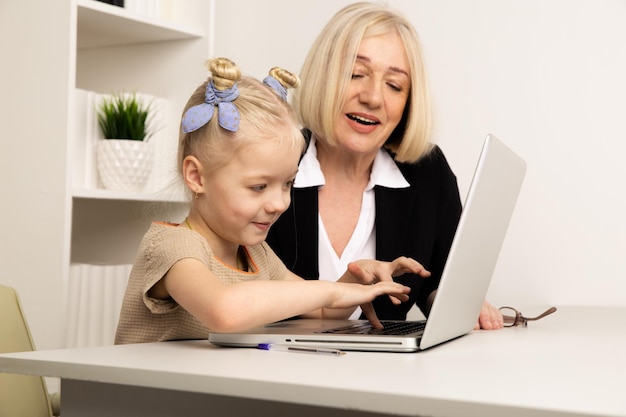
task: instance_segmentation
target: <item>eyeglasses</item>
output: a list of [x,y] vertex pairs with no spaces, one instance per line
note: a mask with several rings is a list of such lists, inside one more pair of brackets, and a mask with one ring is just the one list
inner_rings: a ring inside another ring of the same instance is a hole
[[499,309],[503,316],[504,320],[504,327],[508,327],[521,326],[526,327],[529,321],[535,321],[553,313],[557,310],[556,307],[551,307],[539,315],[531,318],[523,316],[521,312],[511,307],[500,307]]

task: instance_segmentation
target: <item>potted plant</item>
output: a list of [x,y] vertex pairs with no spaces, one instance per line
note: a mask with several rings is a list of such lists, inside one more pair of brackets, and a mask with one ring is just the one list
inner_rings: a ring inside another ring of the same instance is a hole
[[122,93],[103,97],[97,105],[97,121],[104,139],[99,140],[97,146],[97,165],[101,181],[105,188],[114,190],[133,191],[141,191],[145,186],[152,170],[154,151],[153,145],[149,140],[153,133],[151,120],[153,115],[151,103],[147,103],[135,93]]

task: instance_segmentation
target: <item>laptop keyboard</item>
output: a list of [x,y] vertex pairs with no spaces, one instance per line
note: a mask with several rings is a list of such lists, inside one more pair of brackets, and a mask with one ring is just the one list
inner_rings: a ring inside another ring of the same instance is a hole
[[369,323],[362,323],[325,330],[321,333],[344,334],[370,334],[389,335],[400,336],[423,331],[426,321],[381,321],[384,327],[383,329],[376,329]]

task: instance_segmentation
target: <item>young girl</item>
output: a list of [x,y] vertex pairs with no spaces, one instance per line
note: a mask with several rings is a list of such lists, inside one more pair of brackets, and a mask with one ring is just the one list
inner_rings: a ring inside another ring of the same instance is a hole
[[193,93],[182,117],[179,150],[179,166],[184,182],[192,194],[189,214],[182,224],[153,223],[141,243],[128,283],[116,335],[116,344],[208,337],[209,330],[222,332],[235,331],[299,315],[306,317],[347,318],[357,305],[362,305],[369,319],[376,325],[380,324],[368,303],[377,296],[388,293],[396,303],[407,300],[408,287],[392,282],[392,276],[408,272],[419,273],[424,270],[415,260],[400,257],[392,262],[360,261],[351,264],[339,283],[306,281],[290,272],[264,241],[270,227],[290,204],[290,193],[304,144],[303,138],[291,109],[285,101],[287,87],[294,87],[299,80],[289,72],[275,68],[264,83],[241,75],[235,64],[227,58],[210,60],[209,69],[213,75]]

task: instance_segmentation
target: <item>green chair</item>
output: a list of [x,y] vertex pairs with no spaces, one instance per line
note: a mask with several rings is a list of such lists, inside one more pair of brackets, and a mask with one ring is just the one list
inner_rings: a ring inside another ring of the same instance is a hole
[[[58,393],[50,397],[44,377],[0,373],[0,417],[50,417],[60,415],[60,401]],[[28,325],[22,310],[17,292],[11,287],[0,285],[0,353],[34,351],[34,346]]]

